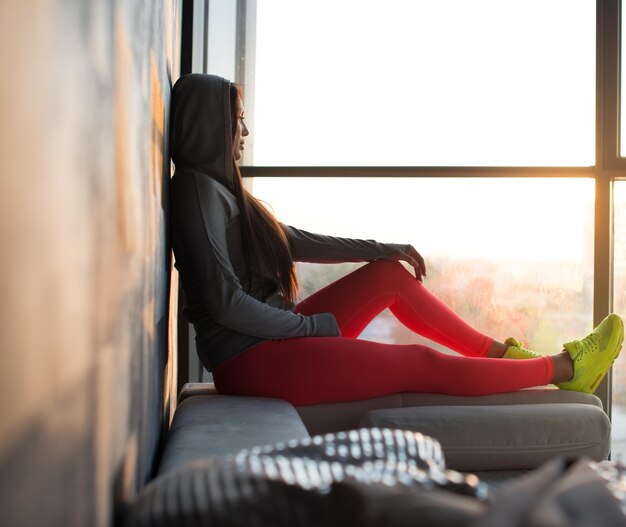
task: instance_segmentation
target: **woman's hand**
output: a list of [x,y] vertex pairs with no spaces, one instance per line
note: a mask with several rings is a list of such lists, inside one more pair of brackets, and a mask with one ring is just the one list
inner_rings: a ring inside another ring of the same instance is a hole
[[414,269],[416,278],[421,282],[426,275],[426,266],[423,258],[412,245],[394,244],[380,244],[383,246],[384,258],[390,260],[405,261],[411,265]]

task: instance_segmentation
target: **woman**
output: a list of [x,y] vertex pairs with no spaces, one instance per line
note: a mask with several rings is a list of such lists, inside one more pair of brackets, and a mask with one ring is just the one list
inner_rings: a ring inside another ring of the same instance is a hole
[[[469,326],[421,285],[426,269],[422,256],[411,246],[317,235],[281,224],[244,188],[238,166],[248,131],[244,123],[244,106],[237,86],[216,76],[194,74],[181,77],[172,90],[170,154],[177,168],[170,184],[172,243],[187,302],[184,315],[195,325],[198,352],[203,364],[212,371],[217,390],[221,393],[277,397],[302,405],[363,399],[403,391],[474,395],[504,392],[553,382],[563,389],[593,392],[621,350],[624,325],[619,317],[611,314],[587,338],[564,345],[565,350],[547,357],[526,349],[512,337],[501,343]],[[386,307],[408,328],[461,354],[450,356],[421,345],[391,345],[356,339],[369,322]],[[327,263],[368,261],[364,266],[296,304],[297,281],[293,261]],[[415,270],[415,277],[398,262],[407,261]]]

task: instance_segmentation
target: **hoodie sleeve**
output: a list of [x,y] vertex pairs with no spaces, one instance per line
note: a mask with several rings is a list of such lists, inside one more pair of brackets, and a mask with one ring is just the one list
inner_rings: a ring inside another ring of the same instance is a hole
[[373,261],[384,257],[383,245],[373,240],[351,239],[311,233],[288,225],[283,225],[289,238],[294,261],[314,263],[332,263]]
[[324,313],[307,316],[271,306],[247,294],[242,287],[230,261],[227,240],[228,219],[232,214],[232,206],[216,187],[217,183],[205,176],[197,175],[187,179],[178,189],[172,188],[172,214],[176,219],[173,235],[177,239],[181,254],[177,259],[191,277],[193,282],[191,289],[198,292],[211,317],[218,323],[232,330],[260,338],[277,339],[307,336],[340,336],[335,316],[330,313]]

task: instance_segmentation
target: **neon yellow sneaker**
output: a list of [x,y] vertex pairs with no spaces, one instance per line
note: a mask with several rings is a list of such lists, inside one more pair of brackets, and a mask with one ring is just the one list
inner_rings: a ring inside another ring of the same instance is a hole
[[593,332],[583,339],[564,344],[564,347],[572,358],[574,366],[574,377],[569,381],[557,384],[558,388],[563,389],[588,393],[593,393],[610,368],[621,351],[624,334],[624,328],[622,319],[618,315],[612,314],[607,317],[595,328]]
[[523,347],[522,343],[512,337],[510,337],[505,340],[505,344],[509,346],[502,358],[515,359],[525,359],[540,358],[544,356],[534,351],[529,350]]

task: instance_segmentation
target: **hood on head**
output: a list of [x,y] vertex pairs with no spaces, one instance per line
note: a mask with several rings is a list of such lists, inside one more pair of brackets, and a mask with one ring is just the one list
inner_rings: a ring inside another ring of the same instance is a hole
[[170,117],[170,155],[177,169],[187,168],[202,172],[218,180],[229,188],[233,189],[233,147],[230,96],[230,81],[214,75],[198,74],[188,74],[179,78],[172,89]]

